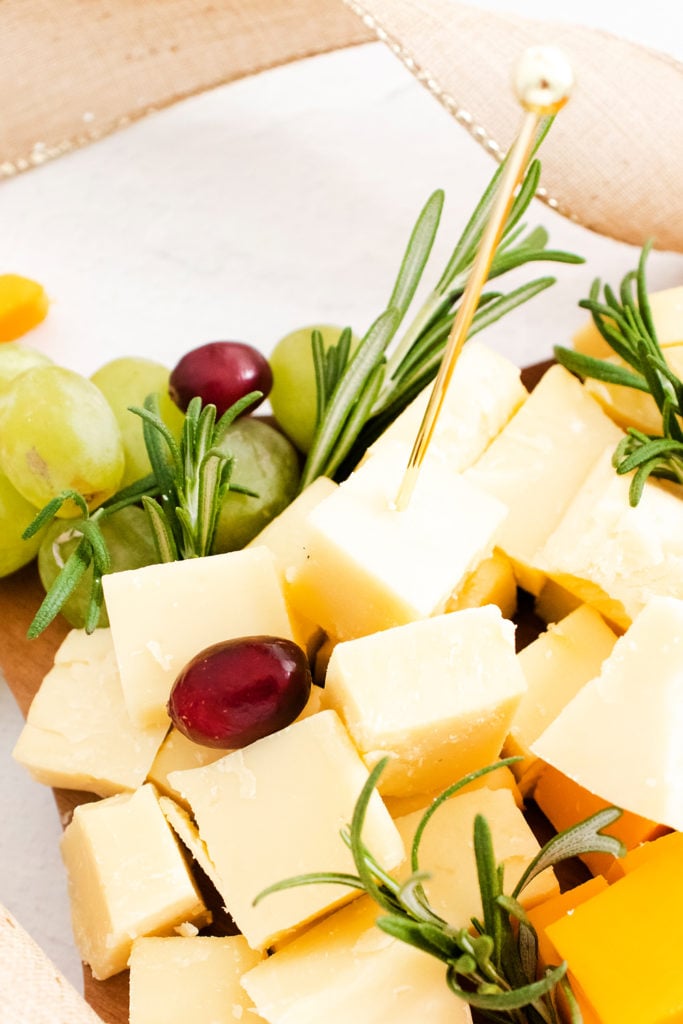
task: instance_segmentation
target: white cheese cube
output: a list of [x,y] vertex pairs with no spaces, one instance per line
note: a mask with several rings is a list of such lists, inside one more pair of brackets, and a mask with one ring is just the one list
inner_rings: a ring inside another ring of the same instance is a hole
[[[471,792],[463,792],[447,800],[434,812],[423,833],[419,849],[419,866],[430,876],[424,883],[425,893],[434,911],[455,928],[469,928],[473,917],[482,920],[482,908],[473,839],[474,821],[478,814],[485,818],[490,828],[496,862],[504,867],[504,892],[509,895],[540,848],[522,812],[516,805],[511,790],[482,788]],[[554,871],[550,867],[536,877],[522,893],[521,903],[528,908],[560,892]],[[411,849],[415,832],[425,811],[421,810],[397,819],[396,824],[403,837],[407,851]],[[402,872],[407,876],[410,872],[409,861]]]
[[242,936],[219,937],[199,936],[195,937],[139,938],[134,941],[130,961],[130,1024],[233,1024],[240,1020],[254,1024],[264,1021],[254,1011],[253,1004],[240,984],[241,976],[261,960],[260,954],[250,949]]
[[101,801],[78,806],[62,837],[61,849],[67,871],[74,934],[81,956],[90,966],[95,977],[103,980],[125,969],[134,939],[139,936],[171,934],[175,927],[186,921],[202,926],[209,917],[172,832],[161,810],[153,786],[145,785],[134,793],[114,796]]
[[[293,875],[316,871],[353,872],[352,858],[338,832],[351,821],[353,807],[369,774],[334,711],[323,711],[239,750],[208,766],[172,774],[170,781],[190,804],[207,851],[221,881],[220,892],[231,915],[251,946],[264,949],[297,927],[353,897],[354,891],[342,885],[313,885],[275,892],[254,907],[251,902],[262,889]],[[366,822],[365,840],[379,860],[390,869],[404,859],[403,847],[395,827],[379,796],[373,793]]]
[[554,366],[546,373],[525,403],[475,464],[465,474],[466,478],[507,505],[509,512],[496,537],[497,544],[512,559],[521,587],[538,594],[544,577],[537,567],[537,553],[556,525],[606,445],[616,446],[622,434],[578,381],[560,366]]
[[682,831],[683,825],[683,600],[655,596],[644,608],[607,658],[598,677],[586,684],[531,746],[533,753],[603,800],[658,823]]
[[131,718],[137,725],[169,724],[166,705],[173,682],[190,659],[211,644],[241,636],[270,635],[292,639],[291,626],[273,557],[267,549],[255,547],[242,551],[147,566],[138,569],[104,575],[103,585],[125,700]]
[[270,1024],[394,1024],[472,1024],[468,1005],[454,996],[446,983],[444,965],[435,958],[379,930],[374,923],[381,911],[368,897],[362,897],[315,926],[245,974],[242,983],[262,1017]]
[[39,781],[49,786],[89,791],[104,796],[135,789],[143,783],[166,733],[166,724],[137,728],[131,721],[125,706],[110,630],[101,628],[89,637],[83,630],[71,630],[57,653],[54,666],[46,675],[30,707],[25,725],[12,754]]
[[[429,447],[429,456],[446,464],[450,471],[462,471],[474,463],[528,396],[520,378],[520,370],[508,359],[477,341],[469,341],[459,357],[440,412]],[[433,386],[429,384],[368,450],[373,454],[383,449],[387,443],[399,441],[411,447],[418,433]]]
[[604,615],[623,629],[638,615],[653,595],[683,597],[683,503],[680,490],[651,480],[646,484],[639,505],[631,508],[628,496],[630,477],[617,475],[611,463],[612,449],[602,452],[597,464],[539,555],[539,563],[555,581],[581,599],[593,605]]
[[599,674],[603,663],[614,647],[616,636],[598,613],[586,605],[582,605],[551,627],[521,651],[517,657],[527,684],[527,689],[515,713],[503,751],[506,756],[521,756],[524,760],[512,766],[525,792],[535,780],[536,770],[542,763],[530,752],[530,746],[585,684]]
[[318,477],[251,541],[248,547],[261,546],[268,548],[272,553],[279,573],[284,595],[287,600],[295,639],[306,650],[318,640],[320,632],[317,623],[298,610],[295,603],[295,593],[290,583],[304,564],[308,554],[306,545],[307,529],[306,519],[310,511],[337,488],[337,484],[329,478]]
[[329,634],[338,639],[351,639],[428,616],[441,610],[450,594],[467,573],[492,550],[492,536],[506,514],[504,506],[433,459],[426,458],[408,507],[399,512],[393,505],[409,458],[406,448],[399,444],[388,446],[367,461],[332,494],[321,502],[308,516],[307,561],[292,583],[297,604]]
[[338,711],[370,769],[384,756],[391,758],[378,783],[382,795],[405,796],[444,788],[461,776],[496,759],[526,685],[515,655],[513,624],[502,617],[498,608],[492,605],[430,618],[336,645],[329,662],[322,703]]

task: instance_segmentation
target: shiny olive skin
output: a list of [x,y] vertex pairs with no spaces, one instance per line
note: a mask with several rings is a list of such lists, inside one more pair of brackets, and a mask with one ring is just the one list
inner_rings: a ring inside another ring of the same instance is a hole
[[306,705],[311,689],[311,674],[305,652],[289,639],[270,636],[252,636],[233,639],[215,644],[203,650],[188,663],[178,676],[172,688],[167,707],[172,723],[189,739],[201,745],[227,749],[240,748],[281,729],[296,719]]
[[253,391],[262,391],[263,398],[248,408],[251,413],[269,393],[272,387],[272,374],[269,362],[259,351],[246,343],[230,341],[213,341],[188,351],[171,371],[168,388],[171,399],[182,411],[186,411],[191,399],[199,395],[204,405],[211,403],[216,406],[218,418],[237,401]]

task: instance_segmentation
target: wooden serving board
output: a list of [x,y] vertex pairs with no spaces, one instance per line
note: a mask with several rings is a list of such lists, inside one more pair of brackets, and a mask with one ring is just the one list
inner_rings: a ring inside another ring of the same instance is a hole
[[[0,621],[2,625],[0,653],[0,665],[24,717],[43,677],[52,665],[55,651],[70,628],[60,616],[37,640],[26,640],[27,629],[44,595],[34,563],[9,577],[0,580]],[[105,982],[94,980],[88,967],[84,967],[84,990],[86,999],[106,1024],[128,1024],[128,973],[124,972]],[[67,822],[74,807],[80,803],[97,799],[91,794],[55,789],[55,798],[62,822]],[[523,381],[528,388],[533,388],[550,364],[546,361],[523,370]],[[529,615],[521,621],[522,645],[530,640],[537,630]],[[533,822],[536,831],[544,832],[543,823]]]

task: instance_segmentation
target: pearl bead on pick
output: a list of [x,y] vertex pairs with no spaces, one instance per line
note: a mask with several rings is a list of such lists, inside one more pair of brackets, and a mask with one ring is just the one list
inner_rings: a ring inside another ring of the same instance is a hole
[[491,213],[487,224],[448,339],[444,356],[395,501],[396,510],[405,509],[410,500],[457,361],[465,341],[513,202],[515,191],[521,180],[533,149],[542,118],[556,114],[568,100],[573,84],[573,74],[570,63],[562,51],[550,46],[534,46],[523,53],[513,72],[513,84],[518,99],[525,112],[519,133],[509,152]]

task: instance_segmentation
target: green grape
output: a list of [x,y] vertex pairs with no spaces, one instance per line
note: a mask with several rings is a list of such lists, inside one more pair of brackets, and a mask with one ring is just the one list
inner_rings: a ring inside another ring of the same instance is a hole
[[281,433],[261,420],[247,417],[238,420],[230,427],[220,447],[234,457],[231,481],[254,492],[259,497],[252,497],[230,491],[225,495],[219,516],[213,548],[214,553],[235,550],[243,547],[292,501],[297,491],[299,476],[299,462],[296,450]]
[[[128,506],[101,519],[100,524],[112,561],[112,572],[137,568],[158,562],[158,558],[146,513],[138,507]],[[47,529],[38,550],[38,567],[41,580],[46,591],[51,586],[65,562],[81,540],[78,528],[80,519],[68,520],[56,520]],[[92,568],[90,566],[60,611],[71,625],[82,629],[85,624],[92,580]],[[106,610],[103,606],[97,626],[108,626]]]
[[50,365],[52,361],[45,355],[38,351],[14,342],[0,344],[0,394],[4,391],[14,378],[27,370],[40,365]]
[[[99,389],[87,379],[68,369],[50,365],[34,367],[17,376],[3,394],[0,406],[0,468],[26,500],[40,508],[65,489],[73,489],[81,493],[92,510],[116,491],[123,475],[124,455],[120,432],[113,413]],[[59,513],[63,516],[77,515],[77,505],[68,502]]]
[[0,577],[6,576],[20,568],[32,560],[38,552],[45,530],[25,542],[22,538],[23,532],[35,517],[36,509],[19,494],[4,474],[0,471]]
[[[273,386],[269,397],[273,413],[282,429],[304,454],[310,449],[316,424],[316,391],[314,367],[311,344],[312,330],[320,331],[325,349],[338,342],[342,328],[331,325],[313,325],[295,330],[284,337],[277,343],[269,359],[273,375]],[[358,342],[355,335],[351,342],[352,352]]]
[[125,467],[121,487],[128,486],[152,472],[144,441],[141,417],[129,411],[129,406],[142,406],[146,397],[151,393],[159,393],[161,416],[177,440],[182,430],[184,415],[172,401],[168,393],[169,370],[161,364],[151,360],[135,357],[122,357],[111,361],[97,370],[90,378],[103,393],[114,413],[120,429],[125,453]]

